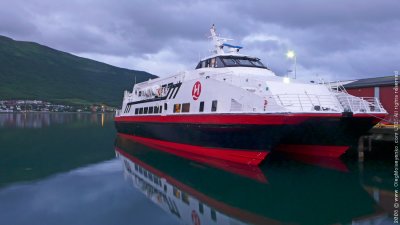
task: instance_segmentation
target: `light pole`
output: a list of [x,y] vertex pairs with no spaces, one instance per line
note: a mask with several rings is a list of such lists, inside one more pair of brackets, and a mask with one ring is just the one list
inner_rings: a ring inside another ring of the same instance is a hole
[[286,54],[287,58],[292,59],[294,59],[294,74],[295,74],[294,78],[296,79],[297,76],[296,71],[297,73],[296,69],[297,65],[296,66],[297,62],[297,58],[295,52],[291,50],[289,50]]

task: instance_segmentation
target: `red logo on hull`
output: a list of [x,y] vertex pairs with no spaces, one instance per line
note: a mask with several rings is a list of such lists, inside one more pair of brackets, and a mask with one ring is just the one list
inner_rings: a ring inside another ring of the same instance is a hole
[[198,80],[194,85],[192,91],[192,96],[194,100],[197,100],[199,97],[201,93],[201,84]]

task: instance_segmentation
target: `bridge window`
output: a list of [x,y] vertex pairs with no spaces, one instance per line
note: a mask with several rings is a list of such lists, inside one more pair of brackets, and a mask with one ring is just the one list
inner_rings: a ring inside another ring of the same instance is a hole
[[147,114],[148,112],[148,107],[144,107],[144,114]]
[[224,67],[224,65],[220,57],[216,57],[216,62],[215,67],[220,67],[218,68],[223,67]]
[[237,66],[238,64],[238,63],[235,59],[231,58],[223,58],[223,61],[226,66]]
[[149,107],[149,112],[147,113],[152,114],[153,112],[153,107]]
[[221,57],[223,62],[226,67],[240,66],[249,67],[253,67],[264,68],[268,69],[268,68],[264,66],[258,58],[241,57],[227,56],[223,56],[225,57]]
[[240,65],[249,66],[253,66],[253,65],[250,61],[249,59],[238,59]]
[[143,114],[143,108],[140,108],[139,110],[139,114]]
[[158,113],[159,109],[159,107],[158,106],[154,106],[154,113]]
[[139,112],[139,108],[135,108],[135,114],[138,114]]

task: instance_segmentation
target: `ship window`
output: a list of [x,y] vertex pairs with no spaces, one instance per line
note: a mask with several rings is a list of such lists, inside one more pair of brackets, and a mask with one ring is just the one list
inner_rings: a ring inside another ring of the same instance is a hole
[[139,91],[139,97],[143,94],[141,93],[143,92]]
[[203,112],[204,110],[204,101],[201,101],[200,104],[199,108],[199,112]]
[[209,59],[205,61],[205,67],[210,67],[210,59]]
[[201,68],[202,64],[202,62],[199,62],[197,66],[196,65],[196,69],[197,69]]
[[213,209],[211,209],[211,217],[213,221],[216,221],[217,219],[216,211]]
[[138,114],[139,112],[139,108],[135,108],[135,114]]
[[143,174],[143,171],[142,167],[139,167],[139,173],[142,174]]
[[153,107],[149,107],[149,112],[147,113],[152,114],[153,112]]
[[223,63],[224,61],[225,65],[230,66],[234,66],[238,65],[238,63],[235,59],[229,58],[223,58]]
[[253,66],[253,64],[247,59],[238,59],[238,60],[240,64],[240,65],[249,66]]
[[260,60],[251,60],[251,64],[252,62],[255,66],[260,67],[265,67],[261,62]]
[[207,62],[203,61],[201,63],[201,67],[204,68],[206,63]]
[[138,171],[138,165],[136,164],[134,165],[135,171]]
[[140,108],[139,110],[139,114],[143,114],[143,108]]
[[147,114],[148,112],[148,107],[144,107],[144,114]]
[[224,67],[224,65],[220,57],[217,57],[216,60],[216,66],[214,67],[220,67],[218,68],[223,67]]
[[189,204],[189,195],[187,193],[183,192],[182,193],[182,198],[181,198],[184,203]]
[[[268,68],[264,66],[258,58],[239,57],[227,56],[223,56],[225,57],[220,57],[222,60],[224,65],[229,67],[230,66],[236,66],[255,67],[264,68],[268,69]],[[217,62],[218,64],[218,61]]]
[[215,67],[216,62],[215,58],[211,58],[210,61],[210,67]]
[[182,112],[189,112],[190,110],[190,103],[186,103],[182,104]]
[[211,110],[213,112],[217,111],[217,100],[213,100],[215,101],[212,101],[212,105]]
[[154,113],[158,113],[159,109],[159,107],[158,106],[154,106]]
[[199,212],[202,214],[204,214],[204,208],[203,204],[199,202]]
[[[167,110],[167,103],[164,103],[164,110]],[[160,114],[162,110],[160,108]]]
[[173,112],[176,113],[180,113],[181,109],[181,104],[174,104],[174,107]]
[[176,187],[173,187],[173,193],[176,198],[180,198],[181,193],[180,192]]
[[[159,113],[162,113],[162,106],[160,106],[159,111]],[[166,106],[166,105],[165,104],[165,106]]]

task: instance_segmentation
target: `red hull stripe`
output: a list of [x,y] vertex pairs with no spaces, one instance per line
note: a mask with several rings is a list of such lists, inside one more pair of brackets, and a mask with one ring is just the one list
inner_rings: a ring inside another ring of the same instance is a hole
[[342,115],[339,113],[321,113],[317,114],[309,113],[308,114],[304,113],[305,114],[248,114],[244,115],[240,114],[220,114],[214,115],[210,114],[196,115],[186,115],[182,114],[178,115],[171,115],[163,116],[159,115],[149,116],[125,116],[115,117],[115,122],[148,122],[171,123],[184,123],[207,124],[241,124],[264,125],[273,125],[294,124],[298,124],[308,119],[313,118],[323,118],[327,117],[331,118],[333,117],[340,118]]
[[352,115],[355,117],[374,117],[378,119],[382,119],[381,120],[385,118],[385,116],[389,115],[386,113],[377,113],[373,114],[369,113],[371,114],[365,113],[359,113]]
[[355,114],[354,117],[359,118],[365,118],[372,117],[374,118],[372,122],[374,124],[376,124],[383,120],[388,114],[387,113],[373,114],[368,114],[362,113],[364,114]]
[[214,148],[197,146],[177,143],[147,138],[131,135],[123,134],[119,134],[121,137],[131,139],[139,143],[152,147],[156,148],[160,150],[181,156],[187,158],[193,155],[208,157],[230,161],[236,163],[244,164],[248,165],[255,166],[259,165],[265,158],[269,152],[267,151],[241,150],[230,149]]
[[294,154],[308,155],[313,156],[325,157],[338,158],[350,147],[348,146],[334,146],[312,145],[296,145],[282,144],[277,146],[274,150],[279,151],[286,152]]

